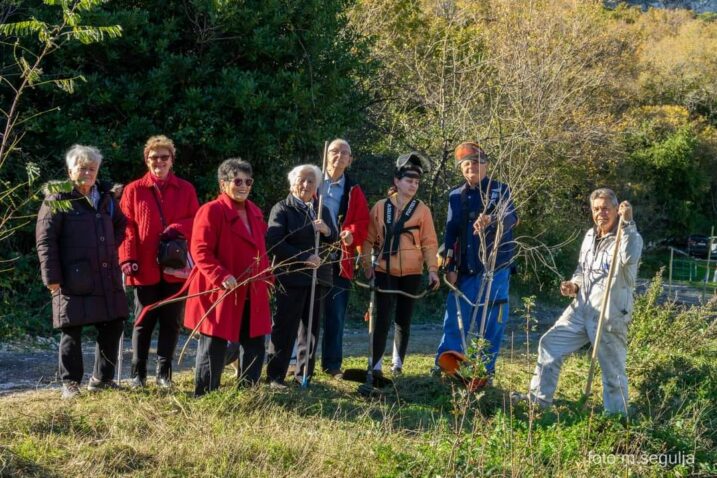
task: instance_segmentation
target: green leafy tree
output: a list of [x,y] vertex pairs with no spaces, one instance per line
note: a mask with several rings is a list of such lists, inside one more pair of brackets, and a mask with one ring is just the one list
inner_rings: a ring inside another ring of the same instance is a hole
[[697,119],[691,119],[687,109],[680,106],[651,106],[633,109],[625,116],[625,148],[629,153],[626,165],[626,185],[639,208],[641,228],[648,239],[659,239],[666,236],[683,237],[692,232],[708,232],[712,216],[710,196],[716,162],[717,145],[714,128]]
[[3,312],[0,316],[0,336],[30,331],[35,332],[47,327],[46,321],[36,321],[35,313],[47,300],[42,287],[27,289],[27,283],[36,284],[37,267],[33,256],[23,256],[22,238],[17,237],[19,231],[33,220],[38,179],[41,173],[39,164],[26,148],[28,125],[57,108],[52,105],[39,106],[32,99],[39,90],[52,89],[66,94],[74,92],[77,81],[84,78],[50,66],[52,57],[71,45],[88,45],[98,43],[107,38],[117,38],[122,34],[119,25],[102,25],[86,21],[85,15],[89,15],[103,2],[99,0],[47,0],[43,3],[13,0],[0,4],[0,56],[2,60],[0,71],[0,302]]
[[[101,0],[45,0],[43,5],[32,10],[37,13],[19,21],[8,21],[26,12],[30,2],[10,1],[0,8],[0,18],[4,19],[0,27],[0,49],[4,65],[0,71],[0,178],[0,242],[8,238],[20,227],[28,221],[28,216],[17,216],[30,199],[25,193],[34,186],[40,172],[36,163],[28,160],[22,153],[21,142],[26,132],[23,126],[34,118],[54,109],[39,110],[32,108],[23,109],[23,101],[30,91],[52,85],[65,93],[73,93],[77,80],[82,80],[82,76],[66,76],[61,73],[48,73],[45,69],[50,57],[64,47],[76,43],[86,45],[102,41],[105,37],[114,38],[121,36],[121,29],[118,25],[100,26],[89,24],[83,21],[82,15],[90,12],[101,4]],[[24,163],[25,167],[17,167]]]
[[87,79],[71,100],[48,91],[35,97],[37,106],[57,105],[60,109],[33,122],[29,134],[37,140],[34,153],[47,158],[77,141],[97,145],[108,159],[102,173],[121,183],[135,179],[146,171],[140,152],[149,135],[164,133],[174,139],[178,151],[175,166],[179,174],[192,180],[205,200],[216,195],[216,166],[227,157],[240,156],[254,164],[257,182],[252,198],[266,208],[286,193],[285,175],[289,166],[306,161],[320,163],[324,139],[346,134],[360,122],[366,101],[357,79],[369,68],[361,58],[362,44],[347,26],[342,12],[347,4],[343,0],[292,2],[278,0],[230,2],[198,0],[180,2],[116,0],[94,13],[95,18],[123,25],[123,38],[88,49],[67,48],[53,60]]

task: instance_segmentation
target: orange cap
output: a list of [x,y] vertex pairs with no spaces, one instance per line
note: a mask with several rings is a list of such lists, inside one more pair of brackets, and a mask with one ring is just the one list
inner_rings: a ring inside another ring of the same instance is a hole
[[466,160],[482,160],[482,162],[488,161],[488,156],[480,146],[478,143],[472,142],[464,142],[457,146],[454,153],[457,167],[462,162]]

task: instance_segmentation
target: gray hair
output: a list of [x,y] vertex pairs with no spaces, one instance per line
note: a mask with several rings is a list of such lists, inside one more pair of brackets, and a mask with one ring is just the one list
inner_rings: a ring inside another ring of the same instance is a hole
[[308,170],[314,175],[317,188],[322,178],[322,173],[320,168],[315,165],[311,164],[303,164],[293,168],[288,174],[287,178],[291,189],[302,172]]
[[349,144],[345,139],[339,138],[334,138],[329,144],[329,148],[334,144],[340,145],[344,145],[348,148],[349,154],[350,156],[352,153],[351,148]]
[[612,206],[617,207],[618,205],[618,199],[615,192],[608,188],[600,188],[593,191],[590,195],[590,205],[592,206],[593,201],[598,198],[603,198],[607,199],[611,202]]
[[218,172],[217,173],[219,182],[224,181],[229,181],[235,178],[239,172],[251,177],[253,176],[253,171],[250,163],[238,157],[236,158],[230,158],[222,162],[218,168]]
[[97,164],[98,168],[102,164],[103,157],[99,150],[95,147],[75,144],[65,153],[65,160],[68,170],[73,170],[78,166],[84,165],[90,163]]

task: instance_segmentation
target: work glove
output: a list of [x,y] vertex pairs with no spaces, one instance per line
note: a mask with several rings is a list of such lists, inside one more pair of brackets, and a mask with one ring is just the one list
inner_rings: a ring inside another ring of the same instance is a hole
[[131,277],[137,274],[139,270],[139,264],[135,261],[125,261],[120,265],[122,273],[127,277]]

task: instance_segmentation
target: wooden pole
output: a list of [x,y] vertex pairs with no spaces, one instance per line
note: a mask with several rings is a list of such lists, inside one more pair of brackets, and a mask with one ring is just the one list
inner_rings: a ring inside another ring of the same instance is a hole
[[608,274],[602,299],[601,308],[598,323],[591,359],[587,382],[585,392],[585,399],[589,398],[591,391],[596,359],[597,359],[600,342],[609,300],[610,292],[614,275],[617,268],[617,259],[619,255],[620,245],[622,237],[623,221],[621,216],[618,224],[618,228],[614,245],[612,258]]
[[[318,266],[312,270],[312,282],[310,295],[309,314],[307,334],[307,348],[305,356],[305,362],[303,366],[302,388],[308,388],[308,373],[309,363],[311,359],[313,346],[314,345],[312,340],[313,336],[312,331],[315,295],[316,291]],[[323,153],[323,160],[321,177],[317,184],[317,194],[319,195],[318,206],[318,210],[315,215],[320,222],[323,202],[323,194],[320,194],[326,170],[329,142],[325,141]],[[319,256],[320,232],[316,228],[315,233],[314,255]]]

